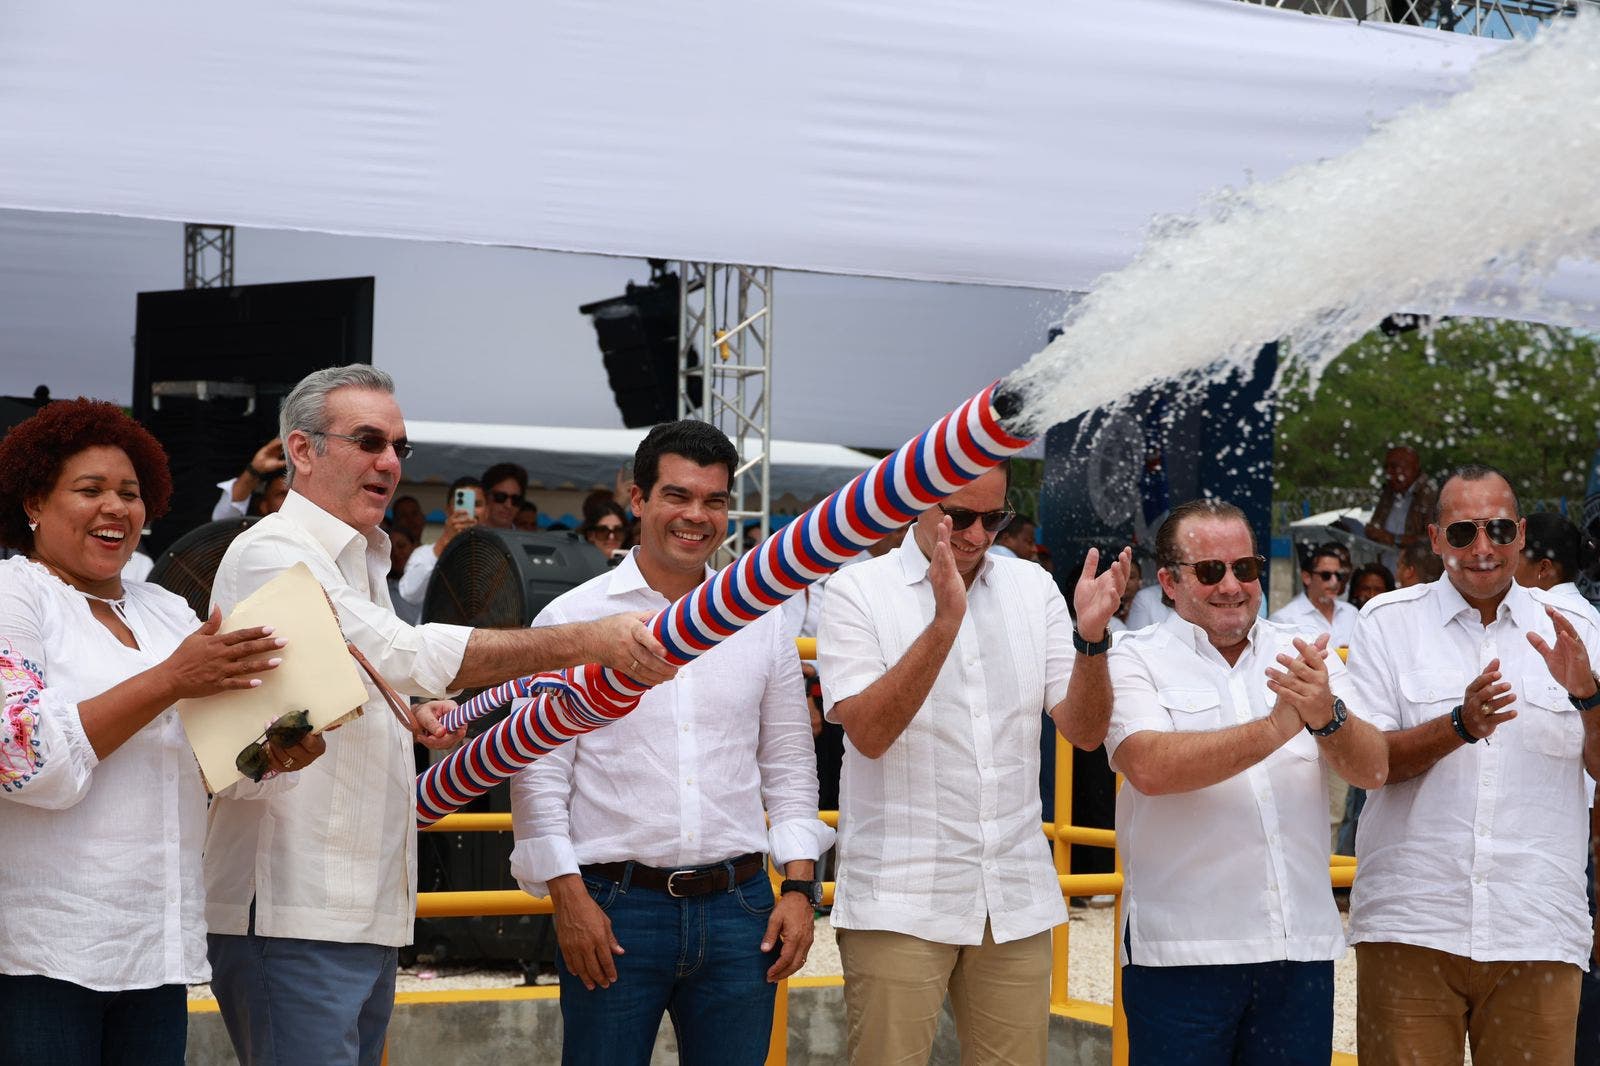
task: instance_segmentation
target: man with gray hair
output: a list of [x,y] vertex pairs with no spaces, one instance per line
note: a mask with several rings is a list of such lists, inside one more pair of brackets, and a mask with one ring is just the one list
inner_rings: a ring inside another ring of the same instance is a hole
[[[327,754],[304,770],[228,790],[213,801],[205,855],[206,908],[214,993],[243,1066],[308,1063],[377,1066],[392,1008],[398,947],[410,942],[416,895],[413,736],[387,710],[382,696],[369,690],[367,713],[327,737]],[[290,491],[281,509],[234,539],[216,575],[211,602],[225,611],[295,563],[307,564],[333,603],[343,633],[402,694],[437,697],[458,688],[488,686],[518,675],[599,661],[652,685],[674,675],[638,615],[620,615],[587,623],[528,630],[486,630],[435,624],[407,626],[393,612],[385,578],[391,561],[388,537],[378,528],[411,449],[390,376],[367,365],[319,370],[305,378],[286,399],[280,417]],[[449,702],[416,707],[418,742],[445,749],[460,741],[437,722]]]

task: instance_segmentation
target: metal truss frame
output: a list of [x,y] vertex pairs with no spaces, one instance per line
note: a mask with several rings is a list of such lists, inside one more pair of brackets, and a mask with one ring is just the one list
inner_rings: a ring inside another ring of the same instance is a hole
[[234,282],[234,227],[229,225],[191,224],[184,225],[184,289],[231,287]]
[[1433,28],[1443,31],[1505,39],[1531,37],[1542,24],[1556,18],[1573,16],[1581,6],[1600,9],[1600,0],[1241,0],[1264,6],[1302,11],[1313,14],[1367,21],[1383,21]]
[[[729,514],[733,528],[722,544],[730,559],[739,553],[739,538],[746,522],[757,519],[763,540],[770,530],[773,268],[683,261],[680,265],[680,301],[678,411],[680,417],[699,417],[723,430],[733,442],[741,458],[733,482]],[[698,353],[698,365],[692,365],[694,353]]]

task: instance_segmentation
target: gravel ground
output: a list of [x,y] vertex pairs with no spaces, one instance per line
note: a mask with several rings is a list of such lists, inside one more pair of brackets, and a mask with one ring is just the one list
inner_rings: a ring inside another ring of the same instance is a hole
[[[1071,914],[1069,996],[1074,999],[1109,1004],[1111,1000],[1113,965],[1113,907],[1072,909]],[[396,989],[401,992],[458,989],[515,987],[523,984],[523,973],[517,968],[481,969],[463,966],[432,966],[424,963],[400,971]],[[1355,1053],[1355,957],[1353,951],[1335,965],[1335,1050]],[[827,917],[817,921],[815,941],[800,976],[828,976],[841,974],[837,943]],[[190,998],[209,998],[209,986],[202,985],[190,989]],[[554,975],[541,976],[539,984],[555,983]]]

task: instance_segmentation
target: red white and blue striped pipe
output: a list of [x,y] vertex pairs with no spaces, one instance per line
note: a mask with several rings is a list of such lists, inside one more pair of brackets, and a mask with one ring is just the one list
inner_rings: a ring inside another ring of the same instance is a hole
[[[1028,445],[1029,441],[1005,428],[1019,406],[1002,381],[991,385],[647,622],[673,666],[684,665],[720,642]],[[619,672],[593,664],[511,680],[477,695],[444,718],[445,727],[454,729],[512,701],[523,701],[511,714],[417,777],[417,823],[425,827],[487,792],[557,746],[628,714],[649,688]]]

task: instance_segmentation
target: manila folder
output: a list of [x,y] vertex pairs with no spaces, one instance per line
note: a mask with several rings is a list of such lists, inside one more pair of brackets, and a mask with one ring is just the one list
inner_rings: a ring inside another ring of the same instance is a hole
[[243,749],[260,738],[268,725],[293,711],[306,710],[316,733],[358,715],[369,694],[355,660],[349,654],[334,612],[323,590],[304,563],[297,563],[239,603],[223,620],[221,632],[257,626],[273,626],[275,636],[287,639],[279,666],[260,675],[263,683],[258,687],[179,701],[176,706],[210,792],[216,793],[242,778],[235,761]]

